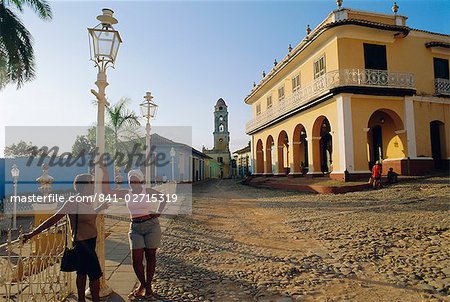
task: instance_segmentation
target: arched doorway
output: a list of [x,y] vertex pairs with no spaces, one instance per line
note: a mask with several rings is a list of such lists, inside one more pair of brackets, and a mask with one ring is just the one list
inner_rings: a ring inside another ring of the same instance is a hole
[[292,141],[293,145],[293,171],[291,172],[298,173],[307,173],[309,164],[308,161],[308,143],[307,139],[306,130],[302,124],[299,124],[295,127]]
[[431,150],[432,156],[434,163],[434,167],[437,169],[441,169],[445,167],[445,163],[443,159],[447,158],[446,157],[446,153],[445,130],[445,126],[443,122],[437,120],[430,122],[430,128]]
[[290,167],[289,158],[289,142],[287,134],[285,130],[281,131],[278,137],[277,144],[277,148],[278,170],[278,174],[286,174],[286,176],[289,172]]
[[367,145],[368,143],[368,161],[369,169],[371,169],[376,162],[376,161],[391,158],[404,158],[406,154],[401,136],[404,128],[402,120],[394,111],[387,109],[379,109],[374,112],[369,119],[368,126]]
[[259,139],[256,146],[256,173],[259,174],[263,174],[264,172],[264,157],[263,144],[261,139]]
[[333,148],[331,130],[331,126],[328,119],[324,116],[320,116],[315,120],[313,128],[313,154],[313,163],[314,171],[320,171],[324,174],[328,174],[332,172],[332,156]]
[[270,135],[269,135],[266,141],[265,160],[265,174],[271,174],[273,173],[272,162],[273,155],[274,141],[272,136]]

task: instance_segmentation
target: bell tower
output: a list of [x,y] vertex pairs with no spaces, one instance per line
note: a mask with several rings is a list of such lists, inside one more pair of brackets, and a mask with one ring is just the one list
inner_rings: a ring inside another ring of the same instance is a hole
[[230,136],[228,125],[228,113],[227,106],[224,100],[221,97],[216,103],[214,107],[214,129],[213,133],[214,143],[214,147],[211,149],[207,149],[203,147],[202,151],[216,161],[220,166],[220,177],[226,178],[231,177],[231,156],[229,148]]
[[214,150],[219,151],[225,152],[229,152],[229,142],[228,119],[228,115],[227,106],[224,100],[221,97],[217,102],[214,108],[214,130],[213,134],[214,138]]

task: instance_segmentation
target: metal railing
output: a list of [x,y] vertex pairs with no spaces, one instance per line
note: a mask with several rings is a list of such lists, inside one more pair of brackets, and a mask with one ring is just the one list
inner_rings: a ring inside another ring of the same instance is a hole
[[7,233],[11,227],[12,217],[12,215],[10,214],[0,213],[0,236],[6,236]]
[[409,73],[391,72],[383,70],[357,69],[343,69],[341,70],[336,70],[326,73],[307,85],[299,89],[291,95],[286,97],[283,102],[272,105],[272,107],[264,111],[255,118],[246,124],[246,132],[248,133],[269,122],[307,103],[311,100],[330,91],[330,89],[347,86],[371,87],[386,88],[415,89],[415,79],[413,74]]
[[0,301],[64,301],[72,292],[71,273],[64,273],[60,271],[60,265],[62,256],[65,246],[65,237],[68,231],[68,223],[64,221],[30,240],[28,243],[22,243],[22,233],[20,230],[18,239],[12,241],[10,229],[6,243],[0,245]]
[[450,96],[450,80],[448,79],[439,78],[435,79],[435,93],[438,95],[443,95]]

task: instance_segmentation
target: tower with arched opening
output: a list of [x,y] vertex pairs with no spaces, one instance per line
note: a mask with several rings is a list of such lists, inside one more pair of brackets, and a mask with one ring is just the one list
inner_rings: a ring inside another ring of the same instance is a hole
[[228,125],[228,108],[224,100],[221,97],[216,103],[214,107],[214,129],[213,133],[214,143],[214,147],[210,149],[203,148],[203,152],[211,157],[219,163],[221,167],[221,177],[227,178],[231,176],[231,156],[229,148],[230,136]]

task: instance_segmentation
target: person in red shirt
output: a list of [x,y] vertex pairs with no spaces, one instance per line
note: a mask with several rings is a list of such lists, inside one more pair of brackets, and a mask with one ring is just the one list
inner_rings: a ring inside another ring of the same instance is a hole
[[381,183],[382,167],[382,166],[381,162],[378,160],[372,169],[372,180],[374,188],[378,188]]
[[382,166],[379,160],[378,160],[374,166],[373,165],[372,172],[372,177],[375,179],[379,179],[381,178],[382,170]]

